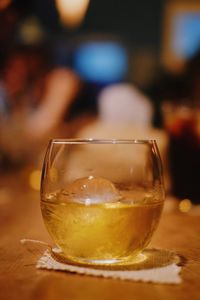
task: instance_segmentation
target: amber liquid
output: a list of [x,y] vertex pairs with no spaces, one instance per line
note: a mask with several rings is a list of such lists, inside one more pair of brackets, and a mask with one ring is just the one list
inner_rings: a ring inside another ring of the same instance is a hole
[[44,220],[47,228],[57,246],[62,250],[63,254],[66,258],[76,262],[101,263],[113,263],[122,261],[127,259],[131,256],[137,256],[146,246],[149,242],[153,233],[157,227],[160,216],[162,210],[163,202],[153,201],[149,203],[133,203],[129,201],[120,200],[112,203],[107,203],[87,205],[81,203],[63,202],[55,201],[58,197],[59,192],[48,196],[44,196],[41,202],[41,207]]

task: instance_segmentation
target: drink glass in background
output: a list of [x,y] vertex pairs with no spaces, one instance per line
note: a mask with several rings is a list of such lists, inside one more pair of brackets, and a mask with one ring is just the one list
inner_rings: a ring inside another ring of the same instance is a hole
[[60,250],[60,255],[69,262],[81,264],[121,264],[131,260],[135,262],[145,258],[141,253],[150,241],[153,233],[157,227],[163,206],[164,192],[161,163],[157,145],[154,140],[95,140],[91,139],[85,140],[64,140],[51,140],[46,153],[43,170],[41,186],[41,208],[44,221],[49,233]]
[[200,203],[200,106],[190,104],[187,102],[175,103],[165,102],[162,108],[165,128],[169,136],[168,155],[170,176],[171,176],[171,186],[173,195],[180,199],[190,199],[195,204]]

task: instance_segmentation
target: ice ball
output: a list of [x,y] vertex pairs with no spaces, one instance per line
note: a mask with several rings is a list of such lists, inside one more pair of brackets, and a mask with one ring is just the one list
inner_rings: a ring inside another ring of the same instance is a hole
[[115,202],[119,200],[120,195],[113,183],[106,179],[100,177],[96,177],[91,176],[87,177],[86,177],[75,180],[72,184],[68,187],[67,192],[70,199],[76,202],[80,202],[86,204],[86,205],[104,203]]

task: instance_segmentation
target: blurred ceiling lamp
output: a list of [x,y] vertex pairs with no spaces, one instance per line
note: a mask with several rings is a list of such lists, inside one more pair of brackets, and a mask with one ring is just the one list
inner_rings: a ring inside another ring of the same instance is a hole
[[2,10],[6,8],[11,2],[11,0],[0,0],[0,10]]
[[79,25],[83,20],[87,10],[89,3],[90,0],[56,0],[56,6],[60,16],[60,18],[63,24],[70,27],[75,27]]

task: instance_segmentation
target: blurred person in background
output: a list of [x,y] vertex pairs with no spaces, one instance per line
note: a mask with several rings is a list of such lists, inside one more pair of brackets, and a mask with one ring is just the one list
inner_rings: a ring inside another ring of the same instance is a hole
[[25,111],[30,111],[34,109],[37,105],[38,99],[41,95],[44,76],[47,71],[48,65],[45,55],[40,48],[37,48],[25,46],[19,46],[16,48],[12,48],[6,58],[4,64],[1,74],[1,85],[2,89],[4,88],[4,99],[7,103],[9,115],[15,115],[19,114],[19,117],[21,117]]
[[20,165],[25,160],[30,160],[37,148],[41,149],[41,145],[46,144],[47,140],[52,137],[53,133],[59,126],[64,118],[64,116],[79,90],[79,81],[77,76],[70,70],[66,68],[50,68],[47,57],[47,53],[39,48],[19,47],[9,55],[2,72],[0,94],[0,101],[2,110],[1,115],[1,138],[0,138],[2,162],[9,162],[12,164]]

